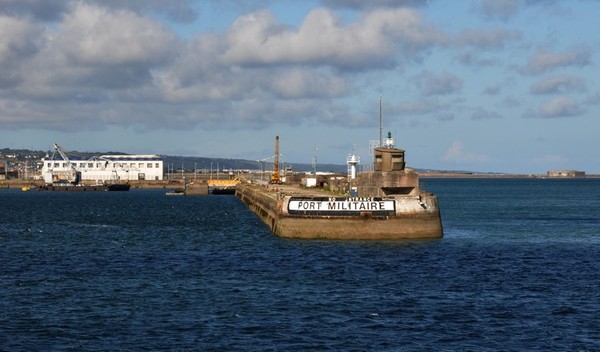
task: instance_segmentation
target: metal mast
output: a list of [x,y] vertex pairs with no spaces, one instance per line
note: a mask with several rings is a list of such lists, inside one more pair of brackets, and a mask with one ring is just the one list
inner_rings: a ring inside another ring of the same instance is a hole
[[277,183],[277,184],[281,182],[280,178],[279,169],[279,137],[278,134],[275,138],[275,157],[273,165],[273,173],[271,181],[271,183]]
[[383,145],[383,135],[382,128],[383,130],[382,113],[382,100],[380,96],[379,103],[379,117],[380,141],[379,139],[380,143],[379,146],[382,147]]

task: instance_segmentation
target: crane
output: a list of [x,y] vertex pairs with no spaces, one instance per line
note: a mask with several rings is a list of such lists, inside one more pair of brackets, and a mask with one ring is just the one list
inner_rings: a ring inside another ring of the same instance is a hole
[[78,171],[73,163],[71,163],[67,155],[66,155],[58,144],[54,143],[55,152],[53,153],[52,160],[54,160],[54,157],[57,151],[62,158],[68,170],[64,170],[60,171],[51,169],[46,173],[44,175],[44,179],[45,183],[49,184],[60,183],[66,183],[77,184],[80,179],[80,172]]
[[273,165],[273,172],[272,176],[271,181],[270,183],[275,184],[280,184],[281,180],[279,170],[279,137],[278,134],[275,138],[275,151],[274,155],[275,157]]
[[74,169],[74,167],[70,161],[70,160],[68,157],[57,143],[54,143],[53,145],[55,149],[60,155],[64,161],[65,161],[67,166],[73,169]]

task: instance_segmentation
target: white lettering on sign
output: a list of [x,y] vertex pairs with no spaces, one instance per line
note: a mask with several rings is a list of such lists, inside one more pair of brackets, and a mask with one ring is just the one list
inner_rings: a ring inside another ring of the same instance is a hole
[[294,212],[359,212],[368,211],[372,212],[383,211],[394,211],[395,207],[394,200],[389,200],[366,198],[350,198],[342,199],[338,198],[312,199],[297,199],[291,198],[288,204],[288,210]]

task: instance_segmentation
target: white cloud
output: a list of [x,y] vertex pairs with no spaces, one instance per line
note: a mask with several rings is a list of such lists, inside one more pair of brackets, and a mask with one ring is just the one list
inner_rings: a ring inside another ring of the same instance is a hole
[[69,5],[69,1],[48,1],[4,0],[0,0],[0,13],[2,13],[21,18],[27,18],[31,17],[45,21],[53,21],[59,18],[62,14],[68,10]]
[[326,9],[317,9],[310,12],[297,30],[280,25],[269,11],[262,11],[243,16],[236,21],[228,35],[229,47],[224,56],[229,62],[246,66],[272,64],[299,64],[328,65],[340,68],[361,69],[394,65],[397,58],[391,54],[401,51],[402,55],[410,57],[422,49],[434,44],[440,40],[440,33],[432,27],[423,25],[418,12],[407,9],[376,10],[367,13],[349,25],[331,11]]
[[[18,17],[29,17],[49,22],[52,21],[59,21],[65,14],[69,13],[72,6],[84,2],[95,6],[108,7],[119,10],[125,9],[131,11],[141,14],[146,13],[151,13],[164,15],[172,20],[179,22],[190,22],[196,19],[198,15],[194,8],[194,4],[195,0],[122,0],[118,1],[96,0],[62,0],[58,1],[30,0],[0,0],[0,13],[4,13],[14,15]],[[227,0],[219,0],[219,3],[223,3]],[[233,2],[238,2],[235,0],[230,0]]]
[[576,67],[582,67],[590,64],[591,52],[584,48],[579,47],[577,48],[573,48],[564,52],[552,52],[548,50],[539,50],[530,57],[526,66],[526,72],[533,74],[543,73],[560,67],[567,67],[571,66]]
[[23,69],[27,62],[33,58],[41,49],[43,42],[39,39],[43,33],[43,29],[26,20],[8,17],[0,15],[0,89],[10,89],[18,86],[26,76],[28,72]]
[[16,61],[20,61],[27,57],[36,53],[39,49],[39,42],[37,39],[43,31],[34,24],[22,19],[0,16],[0,33],[3,33],[0,37],[0,65],[4,65]]
[[62,21],[60,34],[56,40],[63,53],[72,59],[76,64],[95,65],[105,65],[151,63],[161,62],[170,56],[177,42],[175,36],[169,30],[159,23],[124,10],[116,11],[89,5],[80,4]]
[[481,163],[489,161],[489,157],[482,155],[478,155],[465,149],[465,147],[463,143],[459,141],[454,141],[450,147],[447,150],[443,157],[444,161],[459,163]]
[[573,76],[558,76],[554,77],[550,77],[535,83],[530,89],[531,94],[552,94],[572,92],[581,92],[585,91],[585,82],[581,78]]
[[560,96],[542,104],[539,109],[540,116],[547,118],[554,117],[562,117],[577,116],[582,114],[585,112],[583,108],[577,104],[577,102],[567,97],[563,96]]

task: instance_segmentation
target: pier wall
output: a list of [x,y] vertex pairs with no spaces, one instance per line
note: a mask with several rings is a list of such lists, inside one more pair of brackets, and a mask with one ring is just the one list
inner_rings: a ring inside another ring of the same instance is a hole
[[209,193],[209,189],[208,184],[206,181],[202,180],[203,181],[193,181],[187,184],[185,188],[185,195],[208,195]]
[[279,217],[277,209],[278,201],[277,197],[278,193],[270,192],[261,186],[253,186],[241,183],[236,188],[235,195],[243,201],[249,208],[252,211],[260,217],[263,221],[266,224],[273,230],[276,226]]
[[437,198],[432,195],[424,194],[418,197],[395,197],[396,203],[396,210],[394,215],[380,216],[368,211],[355,215],[292,215],[287,212],[287,205],[291,198],[285,191],[275,190],[241,183],[236,189],[236,196],[242,200],[251,210],[259,216],[275,235],[288,238],[317,239],[387,240],[408,239],[441,238],[443,233]]
[[275,228],[272,229],[273,233],[281,237],[312,239],[341,239],[364,240],[387,240],[410,239],[442,238],[442,230],[439,220],[429,214],[414,214],[400,217],[380,218],[367,216],[363,217],[309,217],[284,217],[275,222]]

